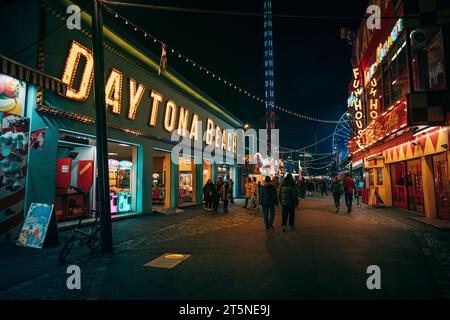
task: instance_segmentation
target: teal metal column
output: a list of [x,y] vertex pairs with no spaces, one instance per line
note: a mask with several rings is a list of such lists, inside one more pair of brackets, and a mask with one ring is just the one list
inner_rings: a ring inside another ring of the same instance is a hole
[[179,195],[179,165],[174,163],[173,161],[170,161],[170,191],[171,189],[170,196],[170,208],[176,208],[178,207]]
[[203,199],[202,200],[203,181],[203,164],[201,163],[197,163],[199,164],[195,164],[195,175],[196,175],[195,179],[196,187],[195,185],[196,195],[195,202],[198,203],[202,203]]

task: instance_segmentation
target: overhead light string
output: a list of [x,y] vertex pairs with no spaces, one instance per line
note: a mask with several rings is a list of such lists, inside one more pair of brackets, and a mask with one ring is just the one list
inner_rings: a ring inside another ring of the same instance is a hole
[[[266,103],[265,99],[239,86],[233,82],[228,80],[200,64],[169,45],[150,33],[125,18],[119,14],[110,7],[105,4],[104,6],[107,12],[114,16],[117,20],[121,20],[126,25],[132,27],[134,31],[142,33],[144,37],[152,39],[154,43],[158,43],[160,45],[165,45],[167,53],[171,53],[180,60],[192,66],[217,81],[221,82],[228,87],[260,103]],[[329,124],[336,124],[341,123],[341,121],[321,119],[305,115],[288,109],[283,106],[278,105],[274,105],[275,109],[299,118],[310,121]]]

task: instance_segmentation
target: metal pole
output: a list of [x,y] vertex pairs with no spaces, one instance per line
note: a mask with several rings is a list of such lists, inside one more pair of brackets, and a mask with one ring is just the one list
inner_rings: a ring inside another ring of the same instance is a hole
[[98,198],[101,226],[101,253],[108,253],[112,252],[112,231],[110,209],[109,180],[108,173],[108,161],[107,140],[106,117],[105,96],[104,85],[104,63],[103,40],[102,5],[102,0],[93,0],[94,8],[94,14],[92,18],[94,69],[95,106],[96,110],[96,140],[97,164],[98,176],[97,180],[98,188]]

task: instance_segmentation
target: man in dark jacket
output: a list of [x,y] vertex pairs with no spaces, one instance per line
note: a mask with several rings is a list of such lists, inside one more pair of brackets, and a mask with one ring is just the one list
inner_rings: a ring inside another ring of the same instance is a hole
[[299,205],[298,192],[295,183],[293,179],[292,174],[288,173],[283,183],[280,188],[279,195],[279,200],[282,206],[282,231],[285,232],[287,231],[286,226],[288,218],[289,218],[289,224],[292,230],[295,228],[295,207]]
[[261,206],[264,217],[264,222],[267,229],[273,228],[273,224],[275,213],[275,205],[278,205],[278,201],[277,192],[273,184],[272,184],[269,176],[265,176],[265,182],[264,186],[261,186],[260,196],[259,198],[259,202]]

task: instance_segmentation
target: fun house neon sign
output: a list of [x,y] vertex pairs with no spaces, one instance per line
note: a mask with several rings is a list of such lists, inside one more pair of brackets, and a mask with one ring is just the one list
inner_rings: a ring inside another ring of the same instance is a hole
[[360,69],[356,67],[357,68],[353,68],[353,83],[352,81],[353,94],[354,120],[357,133],[356,140],[359,147],[362,148],[361,137],[362,139],[364,124],[364,115],[361,96],[363,92],[363,89]]
[[[68,85],[65,97],[77,101],[84,102],[88,98],[94,75],[94,61],[92,51],[74,40],[71,45],[65,66],[62,81]],[[164,112],[163,127],[165,131],[171,133],[178,129],[178,135],[197,141],[202,138],[199,126],[199,118],[198,114],[194,113],[190,117],[190,111],[186,108],[182,106],[178,106],[174,100],[168,99],[163,103],[164,100],[162,95],[156,91],[150,90],[149,95],[151,99],[151,109],[149,118],[147,123],[151,127],[156,127],[158,123],[158,118],[159,110],[164,103],[165,107]],[[122,91],[124,79],[123,73],[113,67],[108,77],[105,86],[105,101],[106,107],[114,114],[119,116],[122,112]],[[236,153],[237,147],[237,136],[229,130],[223,129],[214,123],[212,119],[206,118],[206,127],[205,144]],[[139,108],[141,100],[147,88],[131,77],[127,79],[128,85],[129,104],[126,112],[128,120],[135,120],[137,112]],[[82,57],[86,60],[78,88],[74,88],[74,80],[78,70],[80,60]]]

